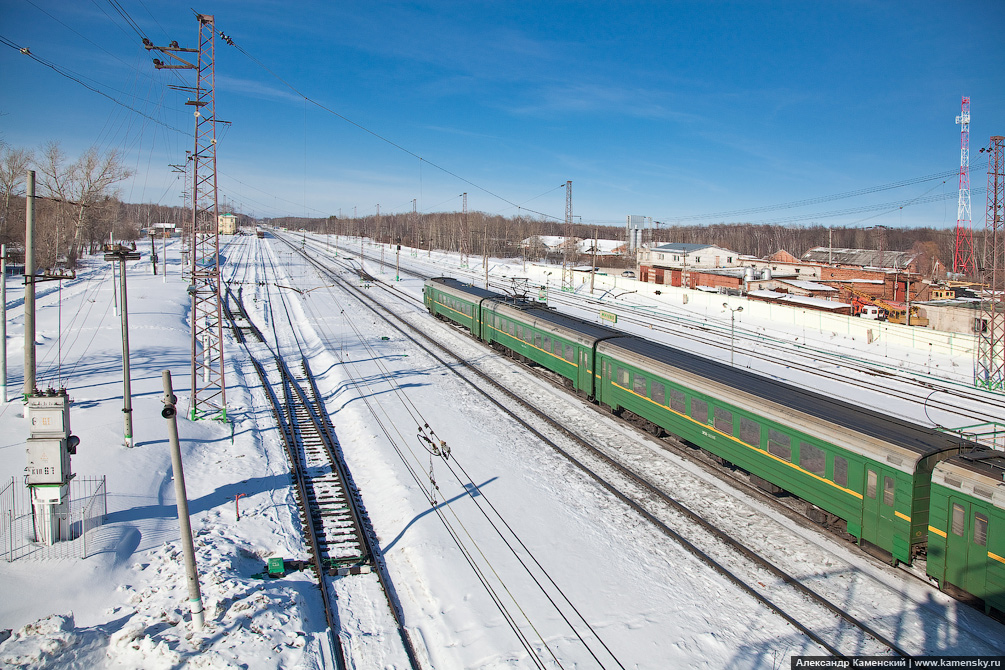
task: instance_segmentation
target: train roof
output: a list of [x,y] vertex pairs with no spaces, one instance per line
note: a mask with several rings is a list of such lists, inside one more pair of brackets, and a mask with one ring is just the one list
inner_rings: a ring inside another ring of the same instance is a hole
[[[500,302],[496,305],[503,305],[507,308],[517,309],[527,318],[531,318],[535,320],[534,326],[560,332],[574,333],[591,342],[596,340],[617,337],[625,337],[625,332],[602,325],[585,322],[580,319],[566,315],[540,305],[515,305],[511,302]],[[504,313],[505,309],[497,309],[500,313]]]
[[972,444],[960,437],[922,426],[777,380],[711,360],[661,344],[635,337],[625,337],[603,343],[603,347],[618,347],[726,386],[743,391],[751,395],[801,413],[871,437],[907,450],[919,457]]
[[965,452],[937,464],[933,474],[933,482],[959,491],[963,493],[990,501],[997,507],[1005,509],[1005,451],[983,448]]
[[486,298],[503,299],[505,296],[492,291],[477,287],[471,284],[449,277],[435,277],[427,281],[440,284],[455,291],[467,294],[475,298],[482,299]]
[[624,332],[606,326],[585,322],[580,319],[560,313],[540,303],[515,299],[499,293],[474,286],[449,277],[438,277],[429,280],[454,293],[461,293],[476,301],[487,299],[483,306],[498,312],[504,312],[506,308],[518,310],[524,318],[537,320],[536,326],[549,329],[557,333],[564,331],[566,336],[579,335],[586,341],[592,341],[597,339],[624,336]]

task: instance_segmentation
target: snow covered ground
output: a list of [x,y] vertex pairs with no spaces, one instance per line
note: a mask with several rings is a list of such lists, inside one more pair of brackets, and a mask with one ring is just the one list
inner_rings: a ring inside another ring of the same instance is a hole
[[[246,237],[228,247],[224,276],[242,282],[246,307],[262,328],[276,323],[283,347],[304,346],[381,544],[409,625],[427,668],[626,667],[776,668],[788,666],[788,656],[822,650],[693,559],[472,393],[438,364],[384,325],[353,299],[330,287],[273,241]],[[70,424],[82,441],[72,464],[75,473],[108,476],[108,521],[90,534],[87,559],[0,561],[0,627],[14,632],[0,647],[0,664],[12,667],[274,668],[329,667],[324,619],[311,577],[299,572],[278,580],[255,579],[270,554],[295,559],[306,557],[283,450],[245,352],[227,334],[228,423],[179,421],[207,625],[201,633],[190,631],[165,421],[161,416],[161,370],[171,369],[181,409],[188,405],[189,307],[176,248],[169,248],[169,277],[151,276],[147,259],[131,263],[128,277],[135,448],[122,447],[122,386],[119,320],[113,314],[110,267],[100,260],[87,261],[77,280],[40,288],[37,333],[39,387],[65,385],[73,401]],[[20,399],[23,310],[16,291],[8,290],[9,399],[0,412],[0,482],[21,479],[28,428]],[[372,593],[348,576],[340,586],[346,640],[359,649],[355,667],[377,667],[382,640],[394,633],[373,622]],[[980,653],[953,630],[940,630],[920,643],[927,653]],[[426,453],[414,434],[424,422],[452,449],[451,468]],[[933,602],[993,637],[1003,638],[1001,628],[934,592]],[[927,631],[925,617],[905,601],[913,625]],[[422,281],[404,276],[399,286],[418,295]],[[282,301],[290,307],[295,327],[275,316]],[[287,266],[278,277],[263,264],[268,258]],[[515,272],[499,261],[492,272]],[[392,255],[385,276],[394,276]]]

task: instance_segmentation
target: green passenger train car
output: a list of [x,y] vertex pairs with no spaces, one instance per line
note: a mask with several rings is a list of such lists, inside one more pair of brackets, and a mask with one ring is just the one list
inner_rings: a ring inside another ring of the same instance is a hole
[[567,385],[591,399],[595,394],[595,379],[593,369],[594,352],[598,342],[611,337],[623,337],[624,333],[604,326],[589,324],[536,305],[497,301],[483,302],[483,318],[482,339],[490,344],[497,345],[562,376],[567,380]]
[[617,411],[626,409],[774,486],[794,495],[845,521],[849,534],[882,549],[894,559],[908,564],[923,550],[927,536],[930,476],[935,463],[958,452],[961,445],[949,436],[913,426],[820,395],[638,338],[621,338],[599,343],[596,362],[602,376],[597,400]]
[[[538,305],[523,303],[448,278],[427,280],[424,299],[431,314],[455,322],[494,347],[553,371],[580,393],[620,414],[628,412],[655,434],[670,433],[747,472],[753,482],[772,492],[788,492],[811,504],[810,518],[828,525],[843,525],[859,543],[881,548],[893,562],[910,563],[927,552],[929,576],[983,598],[990,608],[1002,609],[1005,590],[1005,507],[1004,458],[998,466],[996,485],[986,480],[987,496],[959,474],[960,463],[969,463],[971,473],[977,466],[965,455],[977,446],[964,438],[912,423],[609,328],[564,315]],[[959,536],[954,535],[960,513],[966,520]],[[993,459],[984,458],[978,467],[991,468]]]
[[481,337],[481,301],[498,298],[498,294],[447,278],[440,279],[428,282],[424,285],[424,303],[430,314],[455,322],[470,330],[475,337]]
[[937,580],[943,591],[961,590],[982,600],[986,613],[993,609],[1005,614],[1005,452],[985,449],[965,452],[936,466],[932,477],[931,516],[929,521],[928,574]]

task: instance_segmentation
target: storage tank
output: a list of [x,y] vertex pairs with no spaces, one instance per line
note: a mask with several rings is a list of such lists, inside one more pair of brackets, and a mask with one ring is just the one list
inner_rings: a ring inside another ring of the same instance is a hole
[[772,278],[771,269],[769,268],[765,268],[763,269],[762,278],[765,280],[769,280]]

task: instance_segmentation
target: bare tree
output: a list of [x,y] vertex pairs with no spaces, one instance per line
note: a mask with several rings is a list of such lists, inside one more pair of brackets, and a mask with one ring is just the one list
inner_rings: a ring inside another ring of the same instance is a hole
[[42,174],[42,185],[49,195],[64,204],[57,213],[57,227],[60,231],[69,215],[73,216],[73,235],[67,246],[67,262],[72,265],[80,255],[81,243],[89,225],[97,222],[97,217],[90,214],[89,208],[96,206],[108,197],[116,195],[112,190],[113,185],[131,176],[132,172],[123,166],[118,151],[113,149],[105,153],[100,153],[96,147],[91,147],[72,164],[67,164],[67,158],[57,142],[49,142],[43,149],[43,157],[38,169]]
[[33,154],[31,150],[0,145],[0,189],[2,189],[3,204],[0,213],[0,239],[7,243],[7,226],[10,210],[10,203],[12,196],[19,197],[24,193],[24,183],[28,168],[33,160]]

